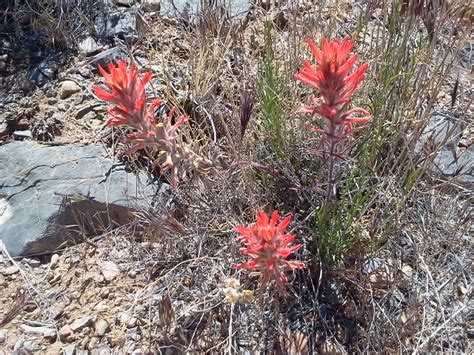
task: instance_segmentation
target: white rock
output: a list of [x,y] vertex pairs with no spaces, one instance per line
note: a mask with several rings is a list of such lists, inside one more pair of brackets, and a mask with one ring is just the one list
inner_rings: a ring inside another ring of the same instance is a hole
[[110,261],[102,261],[104,262],[99,262],[98,264],[101,269],[101,271],[106,281],[110,281],[114,279],[119,273],[119,269],[117,265],[114,262]]
[[138,319],[124,312],[123,312],[119,314],[117,318],[120,324],[123,324],[130,328],[134,327],[137,323]]
[[101,301],[93,307],[93,310],[101,312],[103,311],[107,311],[109,308],[107,304],[106,300],[102,300],[104,301]]
[[129,7],[133,5],[134,1],[135,0],[114,0],[114,3],[119,6],[125,6]]
[[99,47],[96,42],[92,37],[87,37],[78,44],[78,49],[79,47],[80,52],[88,56],[93,54],[99,50]]
[[75,345],[73,344],[71,344],[69,345],[64,348],[63,349],[63,354],[66,355],[73,355],[77,352],[75,350]]
[[50,264],[52,268],[56,263],[57,263],[59,259],[59,255],[57,254],[53,254],[51,258]]
[[23,261],[27,263],[32,267],[39,267],[37,266],[41,265],[41,262],[39,260],[27,258],[24,258]]
[[6,341],[7,335],[7,331],[5,330],[0,330],[0,344],[4,343]]
[[30,334],[40,334],[42,335],[47,334],[51,334],[52,331],[55,335],[56,333],[56,332],[53,328],[43,327],[34,327],[22,324],[20,326],[25,333]]
[[94,326],[95,334],[98,336],[103,336],[106,332],[109,326],[108,322],[107,321],[103,319],[100,319],[96,321]]
[[81,87],[76,83],[75,82],[70,80],[66,80],[61,83],[59,90],[59,96],[61,99],[65,99],[69,97],[73,94],[81,91]]

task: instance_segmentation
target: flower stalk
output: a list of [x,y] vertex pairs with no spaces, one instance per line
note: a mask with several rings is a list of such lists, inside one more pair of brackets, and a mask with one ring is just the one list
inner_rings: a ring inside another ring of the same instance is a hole
[[318,96],[310,96],[310,105],[305,105],[297,112],[309,114],[323,119],[323,127],[313,127],[309,130],[323,135],[322,144],[329,146],[329,152],[322,154],[327,155],[328,179],[326,201],[331,203],[335,198],[336,185],[334,174],[336,159],[340,157],[338,153],[339,143],[356,130],[356,125],[367,123],[372,119],[369,112],[362,108],[351,108],[351,98],[365,75],[369,64],[363,64],[352,71],[358,58],[357,54],[350,56],[353,46],[353,41],[347,37],[341,41],[337,40],[330,41],[323,36],[321,49],[316,45],[312,39],[307,40],[310,50],[316,61],[316,68],[307,60],[303,60],[303,67],[295,76],[296,80],[300,81],[317,90]]

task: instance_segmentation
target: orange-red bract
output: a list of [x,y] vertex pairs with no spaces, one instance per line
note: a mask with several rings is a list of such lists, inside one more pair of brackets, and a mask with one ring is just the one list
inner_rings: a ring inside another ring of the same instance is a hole
[[126,141],[132,143],[127,153],[133,153],[140,149],[149,148],[154,148],[158,155],[154,164],[161,166],[161,173],[171,170],[171,186],[178,186],[178,164],[188,155],[181,144],[177,131],[190,118],[181,114],[173,124],[175,111],[173,107],[164,122],[156,122],[154,115],[154,109],[164,103],[161,99],[155,99],[149,105],[147,101],[146,86],[152,77],[152,73],[147,71],[141,79],[137,66],[132,62],[129,66],[125,60],[120,60],[115,66],[112,62],[108,66],[108,72],[99,66],[100,72],[104,78],[107,90],[95,85],[94,90],[98,98],[107,101],[114,106],[108,110],[109,116],[105,124],[111,126],[126,126],[136,129],[135,133],[129,133],[126,137]]
[[319,93],[319,97],[312,96],[310,99],[312,104],[302,107],[299,112],[317,115],[326,121],[328,129],[323,130],[315,129],[326,134],[326,139],[330,141],[338,141],[342,139],[349,133],[353,131],[353,124],[369,122],[371,117],[369,112],[362,108],[350,109],[350,99],[364,77],[369,64],[364,64],[357,68],[351,73],[358,58],[357,54],[350,56],[353,46],[352,40],[346,36],[342,41],[336,40],[330,41],[323,36],[321,50],[310,37],[307,42],[316,61],[315,67],[307,60],[303,60],[303,67],[300,72],[295,75],[296,79],[316,89]]
[[262,273],[262,287],[272,280],[276,282],[278,289],[282,290],[284,285],[288,282],[285,272],[286,268],[290,270],[304,268],[306,264],[303,262],[286,260],[292,253],[300,248],[302,244],[290,245],[296,237],[294,234],[286,234],[284,233],[292,219],[291,214],[280,220],[280,213],[276,211],[272,213],[271,217],[261,210],[256,213],[256,224],[249,227],[239,226],[235,227],[235,231],[241,234],[237,237],[243,242],[244,247],[240,249],[242,253],[250,257],[250,261],[234,265],[237,268],[242,268]]

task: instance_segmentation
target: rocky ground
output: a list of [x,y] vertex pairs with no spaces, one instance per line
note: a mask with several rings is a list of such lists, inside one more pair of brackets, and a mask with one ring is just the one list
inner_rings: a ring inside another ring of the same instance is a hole
[[[440,141],[450,140],[431,167],[435,184],[444,185],[454,174],[456,190],[450,185],[445,194],[434,195],[421,189],[397,240],[389,241],[360,267],[344,274],[336,284],[320,279],[321,290],[310,283],[322,275],[298,274],[300,298],[287,301],[279,307],[295,318],[278,320],[278,335],[267,325],[275,320],[268,309],[273,300],[253,297],[254,283],[239,284],[231,273],[232,258],[229,252],[238,250],[235,243],[219,234],[229,221],[215,220],[211,226],[219,232],[189,231],[172,218],[154,219],[143,212],[138,222],[125,222],[101,229],[92,223],[97,233],[84,241],[76,236],[69,247],[60,243],[70,239],[63,236],[54,251],[43,249],[25,258],[12,258],[22,252],[6,252],[10,239],[0,234],[0,293],[0,354],[20,353],[68,354],[225,353],[230,345],[238,353],[269,352],[299,354],[318,348],[321,353],[343,353],[384,348],[389,351],[426,349],[433,342],[432,351],[469,352],[474,331],[470,300],[472,293],[470,268],[472,224],[466,205],[473,188],[474,134],[472,95],[473,43],[466,41],[457,68],[445,82],[429,127]],[[198,36],[203,17],[193,16],[197,8],[184,2],[169,3],[152,0],[115,0],[104,10],[98,10],[94,15],[80,12],[95,20],[92,24],[78,26],[70,48],[55,48],[23,33],[21,38],[32,38],[31,45],[17,42],[12,34],[0,35],[0,157],[1,184],[0,191],[0,233],[9,219],[12,192],[6,188],[5,181],[15,175],[20,184],[37,187],[36,180],[22,168],[15,171],[9,150],[17,143],[40,144],[23,148],[19,162],[52,155],[43,149],[65,149],[71,157],[66,164],[77,164],[78,151],[89,145],[102,147],[104,166],[121,159],[123,153],[111,128],[104,126],[106,107],[94,97],[91,87],[99,82],[97,66],[122,58],[133,58],[142,69],[155,72],[151,87],[157,95],[191,111],[194,117],[212,102],[215,115],[231,115],[238,105],[224,103],[230,97],[235,98],[245,85],[239,70],[252,76],[251,65],[238,63],[238,47],[226,53],[227,57],[214,56],[215,62],[200,63],[193,36]],[[226,25],[230,20],[248,25],[239,38],[255,65],[262,42],[262,19],[270,19],[284,34],[292,13],[291,6],[262,2],[251,6],[245,2],[234,2],[230,17],[221,17],[211,24]],[[348,9],[358,12],[356,2],[348,2],[339,8],[327,11],[349,27]],[[166,183],[155,181],[145,200],[151,204],[158,190],[163,204],[169,203]],[[198,66],[227,68],[222,78],[198,77]],[[83,197],[106,171],[84,167],[91,175],[83,178],[91,183],[79,192]],[[57,206],[41,219],[45,230],[56,217],[64,197],[58,196],[51,205]],[[308,20],[316,16],[311,2],[302,2],[301,16]],[[167,227],[168,234],[159,227],[153,232],[140,229],[140,222],[150,221]],[[40,184],[33,194],[50,196],[57,184],[53,181],[50,186]],[[20,203],[14,213],[19,228],[29,228],[20,217],[24,206]],[[70,180],[71,169],[57,171],[63,180]],[[453,88],[458,85],[457,105],[451,105]],[[129,174],[136,167],[128,162],[126,171],[115,174]],[[234,305],[228,299],[237,293],[240,301]],[[169,239],[169,229],[180,237]],[[239,35],[228,30],[227,37]],[[435,242],[426,243],[426,234]],[[34,233],[42,233],[37,225]]]

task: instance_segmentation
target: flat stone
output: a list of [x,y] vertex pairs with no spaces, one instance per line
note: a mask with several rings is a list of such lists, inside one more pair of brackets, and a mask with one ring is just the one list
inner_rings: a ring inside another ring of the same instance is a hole
[[79,92],[82,90],[80,86],[75,82],[70,80],[66,80],[61,83],[59,89],[59,96],[61,99],[65,99],[69,97],[75,93]]
[[13,132],[13,136],[17,138],[32,138],[32,134],[31,130],[18,130]]
[[122,59],[128,59],[128,56],[126,48],[122,46],[117,46],[110,48],[99,53],[93,57],[92,56],[91,64],[95,69],[99,66],[105,67],[110,63],[114,63]]
[[[82,107],[77,110],[75,115],[76,119],[81,119],[89,113],[94,111],[94,108],[100,106],[98,105],[88,105],[83,107]],[[96,114],[93,115],[96,116]]]
[[134,0],[114,0],[114,3],[119,6],[130,7],[134,4]]
[[32,267],[37,267],[41,265],[41,262],[39,260],[35,259],[27,258],[23,258],[22,261],[25,262]]
[[4,275],[11,275],[16,273],[19,272],[20,269],[19,268],[17,265],[13,265],[8,267],[7,267],[0,270],[0,273]]
[[70,327],[73,332],[76,332],[88,326],[92,323],[92,319],[93,320],[91,316],[84,316],[84,317],[74,320],[73,323],[70,324]]
[[34,327],[23,324],[20,326],[25,333],[30,334],[40,334],[42,335],[47,334],[51,334],[51,332],[53,332],[55,336],[56,332],[55,329],[46,327]]
[[453,149],[443,148],[436,157],[433,162],[431,169],[444,177],[454,181],[469,188],[474,187],[474,145],[470,145],[467,149],[460,150],[455,147]]
[[[24,256],[34,254],[52,252],[68,244],[83,241],[82,235],[98,235],[105,230],[127,224],[133,217],[132,213],[136,208],[145,209],[149,208],[149,201],[153,199],[157,191],[157,186],[145,185],[146,178],[126,172],[125,167],[111,159],[102,157],[103,147],[88,145],[45,146],[29,141],[14,141],[0,147],[0,238],[12,256]],[[167,190],[167,184],[162,184],[159,189]]]

